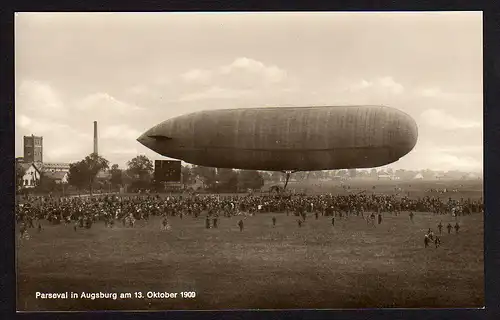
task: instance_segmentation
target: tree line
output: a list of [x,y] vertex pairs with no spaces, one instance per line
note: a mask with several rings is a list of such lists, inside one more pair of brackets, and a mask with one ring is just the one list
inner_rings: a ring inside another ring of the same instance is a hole
[[[165,189],[163,185],[154,180],[154,162],[144,155],[136,156],[126,163],[126,168],[121,169],[118,164],[112,164],[106,159],[98,154],[92,153],[81,160],[70,164],[68,175],[68,184],[80,192],[92,192],[96,190],[116,190],[124,186],[128,186],[128,190],[134,192],[141,190],[160,190]],[[206,167],[193,165],[181,165],[182,184],[188,188],[194,184],[196,189],[200,188],[214,192],[236,192],[242,190],[261,188],[264,184],[263,176],[260,172],[251,170],[238,170]],[[44,172],[41,172],[40,181],[33,190],[43,192],[62,191],[62,184],[57,185],[53,180],[46,178]],[[16,176],[18,185],[22,186],[24,171],[22,165],[16,165]]]
[[[92,153],[81,160],[70,164],[68,179],[69,184],[80,191],[87,190],[91,192],[95,189],[106,190],[115,190],[126,185],[130,187],[130,191],[161,189],[165,187],[156,182],[153,175],[154,169],[153,162],[145,155],[136,156],[126,163],[126,169],[121,169],[117,163],[110,166],[110,162],[98,154]],[[283,181],[284,176],[283,172],[267,172],[252,170],[239,170],[198,166],[194,165],[182,165],[181,170],[183,186],[192,186],[196,189],[201,188],[213,192],[234,192],[259,189],[263,186],[265,182],[278,183]],[[369,177],[376,178],[379,173],[376,169],[362,170],[347,170],[330,170],[297,172],[292,175],[292,179],[299,181],[309,179],[330,179],[334,177]],[[400,169],[395,171],[387,168],[384,173],[398,176],[403,179],[412,179],[417,173],[421,173],[424,179],[433,177],[437,172],[430,170],[413,171]],[[42,191],[56,191],[62,185],[56,185],[54,181],[46,178],[42,171],[41,178],[35,189]],[[18,186],[22,186],[24,172],[21,165],[16,165],[16,179]],[[457,177],[464,173],[456,172]]]

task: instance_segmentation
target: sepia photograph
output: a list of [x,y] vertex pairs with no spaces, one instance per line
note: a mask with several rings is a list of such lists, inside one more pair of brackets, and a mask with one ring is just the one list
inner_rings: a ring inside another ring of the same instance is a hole
[[15,27],[15,234],[17,311],[99,311],[343,309],[386,308],[484,308],[484,277],[483,102],[483,15],[480,11],[394,12],[76,12],[15,13]]

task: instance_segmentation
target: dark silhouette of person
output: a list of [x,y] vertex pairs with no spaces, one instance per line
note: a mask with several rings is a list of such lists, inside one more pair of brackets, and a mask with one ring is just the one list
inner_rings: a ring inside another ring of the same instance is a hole
[[441,241],[439,236],[436,236],[434,241],[436,249],[437,248],[438,248],[439,245],[440,247]]
[[427,248],[429,244],[430,240],[427,234],[424,236],[424,242],[425,248]]

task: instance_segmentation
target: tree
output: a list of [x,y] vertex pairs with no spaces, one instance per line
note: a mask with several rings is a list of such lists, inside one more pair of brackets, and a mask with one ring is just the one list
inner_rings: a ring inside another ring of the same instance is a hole
[[186,166],[182,166],[181,169],[182,180],[183,184],[190,184],[192,181],[193,176],[192,175],[192,171],[190,167]]
[[40,181],[38,185],[36,186],[36,190],[44,193],[56,191],[57,187],[58,187],[55,181],[47,176],[44,172],[40,172]]
[[252,170],[241,170],[238,176],[238,184],[241,188],[248,189],[260,189],[264,184],[264,180],[258,171]]
[[217,178],[218,182],[217,189],[219,191],[231,192],[235,192],[237,191],[238,179],[238,174],[233,169],[229,169],[221,168],[217,170]]
[[211,167],[197,166],[193,166],[193,168],[191,169],[193,176],[198,176],[202,178],[205,182],[206,186],[211,187],[215,185],[216,177],[216,169]]
[[105,170],[109,168],[109,161],[104,158],[100,156],[96,153],[92,153],[83,160],[83,162],[87,169],[88,175],[88,183],[90,191],[91,193],[92,191],[92,186],[95,180],[95,178],[100,171]]
[[20,163],[16,163],[16,185],[18,189],[21,189],[23,187],[24,183],[23,178],[26,172],[25,168]]
[[68,181],[70,185],[74,186],[80,190],[84,189],[87,183],[87,177],[89,174],[87,169],[83,161],[80,161],[75,163],[71,163],[70,166],[68,177]]
[[153,171],[153,164],[151,160],[147,156],[143,155],[140,155],[127,162],[128,169],[127,170],[132,176],[137,178],[140,180],[149,180]]
[[321,179],[327,179],[329,176],[329,172],[326,170],[321,170],[323,171],[318,171],[317,174],[320,180]]
[[110,181],[111,185],[114,186],[122,185],[123,184],[122,171],[117,164],[113,164],[110,171],[111,176]]
[[338,176],[343,177],[347,176],[348,174],[348,170],[344,169],[342,169],[338,171],[337,174]]
[[272,176],[271,172],[267,171],[260,171],[261,176],[263,177],[264,181],[272,181]]
[[358,170],[357,172],[357,176],[361,178],[363,178],[367,176],[368,174],[369,173],[365,170]]
[[283,173],[282,172],[274,171],[272,172],[271,173],[271,180],[276,183],[280,182],[282,177],[283,177]]
[[92,186],[98,173],[102,170],[105,170],[109,168],[109,161],[95,153],[92,153],[79,162],[70,165],[69,180],[70,184],[75,186],[81,190],[85,185],[89,187],[90,192],[92,192]]
[[302,181],[306,179],[308,174],[308,172],[306,171],[299,171],[294,173],[290,176],[292,177],[298,181]]

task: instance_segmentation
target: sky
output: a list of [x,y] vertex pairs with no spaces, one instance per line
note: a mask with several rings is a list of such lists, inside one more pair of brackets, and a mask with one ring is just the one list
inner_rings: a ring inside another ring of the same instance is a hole
[[423,169],[483,172],[483,147],[482,12],[342,12],[296,13],[17,13],[15,20],[15,156],[23,156],[23,135],[43,135],[43,162],[76,162],[93,151],[93,121],[98,121],[99,154],[123,168],[135,156],[144,154],[153,160],[167,159],[136,142],[137,137],[151,127],[171,117],[202,110],[234,108],[327,105],[385,105],[399,109],[414,117],[419,128],[419,139],[412,152],[389,166],[395,169],[419,170]]

